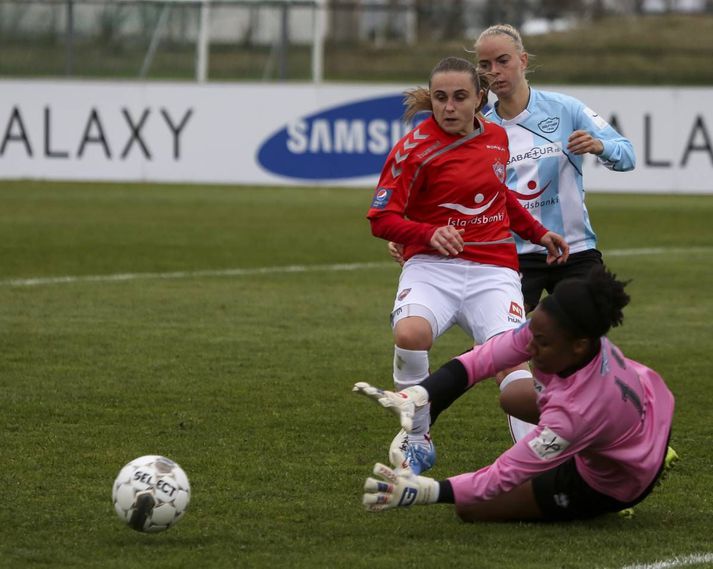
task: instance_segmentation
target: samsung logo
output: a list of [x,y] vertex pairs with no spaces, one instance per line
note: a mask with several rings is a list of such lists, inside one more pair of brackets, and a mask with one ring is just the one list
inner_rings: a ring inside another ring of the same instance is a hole
[[367,99],[329,109],[293,121],[273,135],[260,146],[257,157],[259,164],[267,170],[275,174],[305,180],[333,180],[378,175],[391,148],[413,127],[413,123],[403,123],[403,95],[399,94]]

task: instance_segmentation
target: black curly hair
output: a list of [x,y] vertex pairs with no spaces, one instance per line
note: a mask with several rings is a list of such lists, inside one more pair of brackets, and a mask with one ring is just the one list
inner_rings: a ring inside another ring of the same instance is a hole
[[557,284],[552,294],[546,297],[540,304],[541,308],[556,319],[560,325],[575,337],[598,338],[605,335],[611,328],[621,325],[623,321],[623,308],[630,302],[630,296],[623,290],[631,281],[619,281],[616,276],[602,265],[593,268],[586,278],[578,278],[566,279]]

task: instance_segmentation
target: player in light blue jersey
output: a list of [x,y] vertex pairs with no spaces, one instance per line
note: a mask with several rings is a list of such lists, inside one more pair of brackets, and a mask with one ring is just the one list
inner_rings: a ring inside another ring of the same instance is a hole
[[494,107],[486,113],[486,118],[505,128],[509,139],[510,160],[507,166],[507,184],[527,210],[543,224],[565,237],[570,246],[569,262],[555,266],[546,266],[546,250],[516,238],[525,303],[528,311],[536,306],[544,290],[551,293],[556,283],[564,278],[585,276],[593,265],[601,264],[602,260],[586,206],[583,178],[583,159],[585,154],[594,154],[602,164],[612,171],[631,171],[635,165],[635,155],[631,142],[620,134],[592,109],[571,96],[532,88],[526,78],[529,57],[518,31],[510,25],[498,24],[483,30],[475,44],[476,64],[490,79],[490,90],[498,99]]
[[[602,164],[611,170],[621,172],[632,170],[635,165],[635,155],[631,142],[620,134],[592,109],[571,96],[532,88],[526,78],[529,58],[518,30],[508,24],[497,24],[481,32],[474,46],[477,66],[490,80],[490,91],[497,96],[496,106],[486,113],[486,118],[502,126],[508,134],[510,158],[507,167],[507,185],[518,197],[522,205],[545,226],[564,236],[571,248],[568,262],[555,266],[546,264],[546,250],[516,238],[525,308],[529,313],[538,303],[543,291],[552,292],[556,284],[565,278],[586,276],[594,265],[602,265],[602,256],[597,247],[597,239],[586,208],[583,178],[583,159],[585,154],[594,154]],[[508,411],[521,395],[520,388],[532,392],[531,380],[522,380],[510,385],[501,385],[501,405]],[[519,440],[531,429],[530,425],[511,418],[511,431],[515,440]]]

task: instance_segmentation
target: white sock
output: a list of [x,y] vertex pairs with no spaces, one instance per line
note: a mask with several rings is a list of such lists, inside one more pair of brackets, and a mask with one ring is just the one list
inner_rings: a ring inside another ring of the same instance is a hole
[[[523,438],[537,426],[510,415],[507,416],[511,437],[515,443]],[[526,370],[515,370],[506,376],[499,386],[501,393],[511,382],[526,379],[533,379],[532,374]]]
[[[417,385],[429,375],[429,362],[428,351],[424,350],[408,350],[395,346],[394,351],[393,374],[395,390],[400,391],[406,388]],[[430,428],[430,403],[415,411],[412,434],[417,435],[423,435],[428,433]]]

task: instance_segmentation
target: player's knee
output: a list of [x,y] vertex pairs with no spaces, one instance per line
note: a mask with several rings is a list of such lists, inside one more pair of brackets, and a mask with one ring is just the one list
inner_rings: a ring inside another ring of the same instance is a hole
[[533,381],[524,379],[513,382],[509,385],[500,393],[499,400],[500,405],[504,412],[525,421],[535,424],[539,421],[539,410],[537,406],[537,399]]
[[499,400],[501,408],[508,414],[526,421],[530,421],[537,408],[533,377],[527,363],[502,371],[497,374],[496,379],[500,389],[500,395]]
[[409,350],[430,350],[432,345],[433,337],[431,326],[425,319],[418,317],[410,317],[399,321],[394,329],[394,340],[396,345],[401,348]]
[[513,415],[513,411],[517,406],[517,399],[514,395],[509,389],[507,389],[499,394],[499,403],[501,408],[505,413]]

